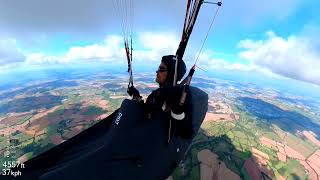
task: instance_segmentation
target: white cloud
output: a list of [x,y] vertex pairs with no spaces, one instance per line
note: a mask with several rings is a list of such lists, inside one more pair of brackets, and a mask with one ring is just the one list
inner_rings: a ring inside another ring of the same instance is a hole
[[151,32],[144,32],[139,34],[139,41],[142,45],[144,47],[150,49],[168,49],[173,50],[171,49],[176,49],[179,43],[179,41],[177,37],[174,33],[166,32],[157,33]]
[[30,64],[50,64],[65,63],[64,59],[60,57],[54,56],[50,56],[40,53],[33,53],[26,55],[26,59],[25,63]]
[[3,66],[14,63],[23,62],[25,59],[25,57],[19,48],[17,48],[16,41],[13,39],[3,39],[5,40],[0,40],[0,66]]
[[155,61],[159,61],[162,56],[165,55],[171,54],[175,54],[179,44],[178,36],[173,33],[169,32],[144,32],[139,34],[138,41],[142,48],[135,51],[134,52],[134,58],[138,60],[138,61],[142,61],[146,62],[150,61],[154,62]]
[[[205,69],[206,70],[214,70],[218,69],[231,70],[250,71],[254,70],[257,68],[251,64],[245,64],[237,62],[233,62],[229,60],[221,58],[215,58],[216,54],[214,51],[208,50],[206,50],[200,54],[197,64],[198,65],[199,65]],[[196,59],[198,55],[198,53],[194,53],[195,57],[190,59]]]
[[238,46],[245,49],[239,55],[241,58],[249,61],[255,65],[261,67],[268,69],[274,73],[287,77],[299,80],[320,84],[320,54],[318,45],[319,45],[320,40],[317,36],[313,37],[303,36],[295,36],[293,35],[286,38],[281,37],[270,31],[271,32],[267,32],[267,38],[263,40],[257,40],[259,41],[248,39],[244,40],[239,43]]
[[71,47],[68,52],[64,55],[63,59],[67,61],[82,60],[96,60],[107,61],[111,61],[118,58],[123,58],[125,54],[124,55],[125,52],[121,45],[123,44],[122,39],[120,36],[112,35],[106,38],[102,43],[85,46],[81,47],[82,46]]
[[122,46],[122,37],[114,35],[109,35],[106,39],[99,43],[94,44],[85,46],[78,46],[70,47],[68,51],[63,55],[59,56],[51,55],[44,54],[40,52],[28,54],[26,60],[26,64],[52,64],[67,63],[71,63],[97,61],[112,61],[116,59],[123,58],[125,56],[123,47]]
[[[280,37],[270,30],[264,40],[258,40],[246,39],[239,42],[237,46],[244,49],[239,55],[240,58],[246,60],[241,62],[237,59],[227,59],[215,57],[215,52],[208,50],[204,50],[199,59],[199,65],[207,70],[222,69],[234,71],[250,71],[262,73],[274,77],[279,77],[278,75],[296,79],[320,84],[320,45],[320,40],[316,38],[312,38],[308,36],[290,36],[287,38]],[[100,42],[91,45],[70,47],[66,54],[59,56],[49,55],[37,52],[25,55],[25,62],[28,64],[44,64],[69,63],[97,61],[111,61],[114,63],[126,63],[126,60],[122,37],[117,35],[110,35]],[[142,65],[151,65],[155,62],[158,62],[163,55],[175,53],[179,43],[179,37],[175,33],[169,32],[145,32],[137,35],[134,45],[133,58],[137,66]],[[190,47],[184,58],[189,67],[195,59],[196,53],[194,48]],[[24,57],[16,47],[16,52]],[[24,61],[23,57],[19,62]],[[0,66],[2,61],[0,60]]]
[[233,70],[238,71],[236,70],[245,71],[250,71],[255,69],[256,68],[252,66],[239,63],[231,63],[223,59],[211,59],[211,61],[209,62],[207,67],[211,69],[218,69]]
[[[13,37],[28,50],[47,46],[50,42],[52,36],[54,38],[62,36],[68,40],[81,42],[89,39],[89,41],[100,39],[107,33],[114,32],[120,32],[120,24],[121,20],[117,15],[113,4],[114,0],[109,1],[95,0],[90,1],[86,0],[81,0],[80,4],[78,0],[67,0],[46,1],[32,0],[24,1],[0,0],[0,33],[8,37]],[[134,14],[132,18],[135,32],[143,31],[146,29],[158,29],[165,30],[169,29],[178,32],[178,36],[173,33],[152,33],[148,32],[139,34],[138,42],[144,49],[134,49],[134,58],[141,61],[148,60],[155,61],[165,54],[174,54],[177,48],[185,11],[186,2],[182,1],[163,0],[156,3],[152,1],[141,0],[133,2]],[[225,1],[217,21],[225,23],[223,26],[227,28],[233,25],[237,26],[241,23],[257,24],[262,22],[266,18],[273,18],[280,20],[292,15],[302,2],[306,4],[303,0],[283,0],[281,1],[273,0],[266,2],[262,2],[254,0],[245,0],[240,2]],[[92,60],[97,59],[106,61],[118,58],[124,58],[124,54],[122,46],[122,38],[119,42],[115,36],[114,44],[108,44],[112,39],[87,46],[71,47],[65,56],[58,57],[37,52],[27,55],[27,62],[31,63],[52,62],[50,63],[69,62],[80,59],[87,60]],[[196,39],[202,39],[208,24],[208,15],[212,15],[213,10],[212,6],[203,6],[194,32],[192,36],[195,43]],[[237,17],[237,21],[233,20]]]
[[[107,62],[111,61],[115,63],[126,63],[125,50],[124,51],[123,39],[121,36],[115,35],[110,35],[101,42],[85,46],[80,46],[70,47],[67,53],[61,56],[48,55],[41,53],[34,53],[28,54],[26,59],[26,63],[33,64],[63,63],[70,63],[88,61],[103,61]],[[166,32],[145,32],[138,34],[137,40],[134,44],[133,58],[135,62],[147,64],[151,64],[156,61],[159,61],[162,56],[166,54],[174,54],[178,46],[179,42],[177,37],[174,33]]]
[[[117,14],[114,2],[120,2],[117,0],[112,0],[108,1],[104,0],[67,0],[57,0],[53,1],[43,0],[14,1],[10,0],[0,0],[0,34],[17,39],[19,43],[24,43],[26,47],[38,47],[44,44],[50,43],[51,37],[63,36],[68,39],[89,40],[95,40],[100,39],[108,33],[121,31],[120,26],[122,19]],[[225,1],[216,24],[224,24],[220,27],[227,29],[239,28],[239,25],[250,24],[250,28],[255,25],[263,23],[267,19],[278,20],[282,20],[293,14],[302,5],[313,5],[313,3],[300,0],[271,0],[262,2],[254,0],[245,0],[241,1]],[[180,33],[185,14],[186,2],[177,0],[164,0],[155,2],[147,0],[141,0],[133,2],[134,13],[132,17],[134,31],[137,32],[149,29],[173,30]],[[194,29],[200,33],[194,33],[193,36],[202,38],[207,29],[208,23],[208,19],[213,13],[215,6],[206,5],[202,7],[196,27],[203,27]],[[130,1],[121,1],[126,5]]]

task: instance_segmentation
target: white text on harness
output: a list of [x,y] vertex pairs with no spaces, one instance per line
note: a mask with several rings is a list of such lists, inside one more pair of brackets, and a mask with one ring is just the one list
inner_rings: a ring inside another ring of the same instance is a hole
[[122,116],[122,113],[120,111],[116,119],[115,124],[118,125]]

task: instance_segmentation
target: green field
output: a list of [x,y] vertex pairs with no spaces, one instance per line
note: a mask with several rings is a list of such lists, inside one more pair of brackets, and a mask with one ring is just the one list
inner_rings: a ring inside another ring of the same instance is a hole
[[[262,121],[258,118],[241,111],[240,112],[240,118],[238,121],[230,122],[206,122],[202,124],[201,129],[193,141],[192,147],[183,163],[190,166],[187,169],[187,175],[182,176],[178,167],[173,175],[174,179],[199,179],[199,164],[197,164],[197,153],[204,149],[208,149],[218,155],[221,160],[225,163],[228,168],[244,179],[249,179],[247,172],[242,168],[245,160],[251,156],[251,148],[255,148],[267,154],[270,159],[267,166],[274,171],[276,177],[280,175],[289,179],[294,179],[298,178],[303,179],[307,179],[308,177],[303,166],[296,160],[289,158],[287,163],[284,163],[278,160],[277,151],[264,146],[260,142],[259,138],[263,136],[278,142],[286,142],[290,147],[299,149],[299,153],[303,150],[302,154],[306,156],[306,157],[313,153],[317,148],[309,140],[302,138],[290,133],[284,132],[276,124],[269,124],[265,121]],[[279,133],[286,134],[285,136],[279,136]]]

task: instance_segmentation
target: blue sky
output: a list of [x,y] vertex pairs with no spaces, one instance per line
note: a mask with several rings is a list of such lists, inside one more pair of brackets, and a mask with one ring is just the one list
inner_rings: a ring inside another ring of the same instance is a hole
[[[220,70],[241,71],[260,73],[273,78],[285,77],[313,83],[320,84],[320,22],[320,0],[273,0],[263,1],[249,0],[237,1],[225,0],[200,57],[199,66],[204,68],[208,71]],[[119,0],[106,1],[102,0],[74,0],[64,1],[34,0],[24,1],[0,0],[0,67],[3,73],[13,68],[62,64],[89,63],[100,61],[107,63],[119,64],[119,68],[125,67],[126,60],[124,56],[121,30],[120,25],[121,20],[115,11],[118,6],[114,6]],[[174,54],[179,42],[186,5],[186,1],[176,0],[150,1],[140,0],[133,3],[133,12],[132,21],[134,37],[134,54],[135,66],[156,66],[163,54]],[[212,5],[203,4],[200,14],[185,55],[185,60],[189,66],[193,63],[217,7]],[[131,0],[121,0],[121,2],[129,4]]]

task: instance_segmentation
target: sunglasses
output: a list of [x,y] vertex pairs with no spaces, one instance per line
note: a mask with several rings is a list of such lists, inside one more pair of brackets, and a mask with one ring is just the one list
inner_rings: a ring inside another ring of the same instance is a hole
[[160,65],[157,71],[158,72],[166,72],[167,70],[165,67],[161,66]]

